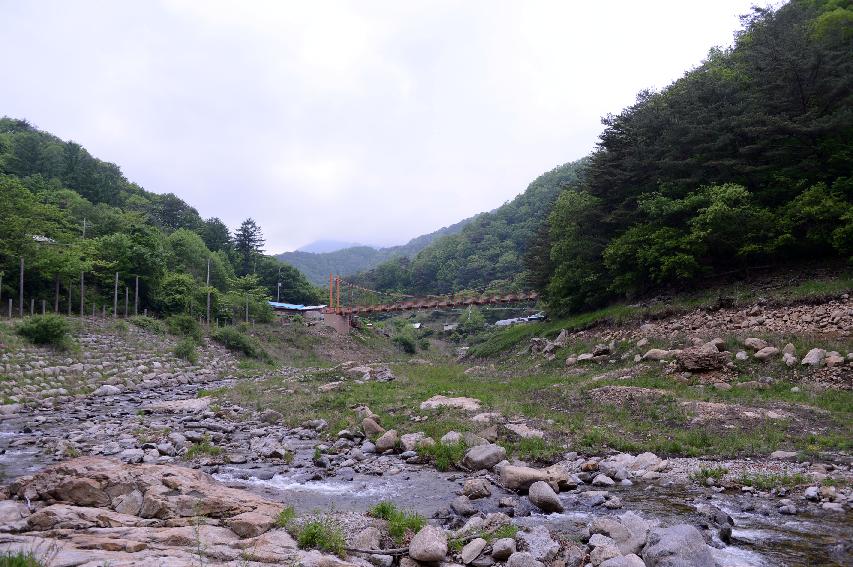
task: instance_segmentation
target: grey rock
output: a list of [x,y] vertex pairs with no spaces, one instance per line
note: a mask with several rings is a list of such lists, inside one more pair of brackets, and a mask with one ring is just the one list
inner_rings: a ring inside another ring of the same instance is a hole
[[800,365],[817,367],[821,366],[823,362],[827,352],[823,349],[817,348],[813,348],[804,356]]
[[451,502],[451,507],[458,515],[465,517],[471,516],[477,513],[477,511],[471,503],[470,499],[464,495],[460,495]]
[[543,481],[538,481],[533,483],[530,487],[528,496],[531,502],[543,511],[547,513],[558,512],[562,512],[564,508],[558,496],[554,491],[549,484]]
[[413,538],[409,547],[409,556],[414,560],[427,563],[432,562],[437,562],[443,560],[448,551],[447,537],[443,529],[429,525],[427,525],[418,532]]
[[536,560],[532,554],[527,552],[516,552],[511,555],[506,563],[507,567],[544,567],[544,564],[540,561]]
[[486,444],[473,447],[467,451],[463,459],[463,465],[469,469],[474,470],[490,469],[506,458],[506,450],[502,446],[494,444]]
[[463,494],[470,499],[475,499],[489,497],[491,492],[488,481],[480,478],[466,480],[463,486]]
[[512,554],[516,552],[516,541],[512,538],[501,538],[494,541],[492,547],[492,552],[491,554],[492,558],[498,561],[506,561]]
[[462,563],[466,565],[471,563],[480,555],[487,545],[487,541],[482,538],[476,538],[464,546],[460,554],[461,556]]
[[532,528],[528,531],[519,532],[518,538],[524,542],[529,552],[535,560],[540,561],[548,562],[555,558],[561,546],[551,538],[550,534],[545,526],[540,525]]
[[716,563],[700,532],[693,526],[682,524],[665,528],[654,529],[649,532],[647,542],[642,553],[642,557],[648,567],[715,567]]
[[375,443],[377,452],[382,453],[386,451],[394,449],[396,447],[398,440],[397,431],[392,429],[385,432]]

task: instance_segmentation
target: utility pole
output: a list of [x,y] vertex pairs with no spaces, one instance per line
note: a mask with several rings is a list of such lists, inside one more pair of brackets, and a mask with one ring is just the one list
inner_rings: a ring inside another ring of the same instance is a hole
[[124,318],[128,318],[129,298],[129,289],[126,285],[125,290],[125,301],[124,314]]
[[280,266],[278,271],[277,282],[277,296],[276,303],[280,302],[281,274],[281,266]]
[[329,301],[328,305],[331,309],[332,308],[334,307],[333,302],[333,293],[334,287],[333,280],[333,276],[330,272],[329,279]]
[[86,237],[86,231],[87,221],[85,217],[84,216],[83,222],[82,235],[82,239],[85,239]]
[[138,274],[135,278],[135,289],[134,312],[134,316],[138,316],[138,310],[139,288],[139,277]]
[[115,276],[114,291],[114,301],[113,318],[115,319],[117,316],[118,286],[119,272],[116,272]]
[[206,298],[206,322],[208,329],[210,326],[210,314],[211,304],[210,281],[210,259],[208,256],[207,262],[206,289],[207,293]]
[[81,319],[85,317],[84,305],[85,303],[85,295],[84,272],[81,272],[80,281],[80,315]]
[[248,293],[245,297],[245,322],[248,323],[249,317],[249,300]]
[[24,316],[24,259],[21,255],[20,260],[19,290],[19,314],[21,318]]

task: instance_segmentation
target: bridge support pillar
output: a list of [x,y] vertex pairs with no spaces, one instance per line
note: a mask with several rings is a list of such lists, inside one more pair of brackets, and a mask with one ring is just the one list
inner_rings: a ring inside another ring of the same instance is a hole
[[341,334],[348,334],[351,328],[350,319],[348,316],[331,313],[324,313],[323,316],[325,325],[331,327]]

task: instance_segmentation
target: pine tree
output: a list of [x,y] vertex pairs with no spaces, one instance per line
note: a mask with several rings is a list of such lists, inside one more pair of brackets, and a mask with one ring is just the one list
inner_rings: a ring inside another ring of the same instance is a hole
[[241,275],[245,275],[254,271],[254,261],[263,251],[264,240],[261,229],[252,218],[246,218],[242,223],[235,233],[234,240],[235,248],[241,261]]

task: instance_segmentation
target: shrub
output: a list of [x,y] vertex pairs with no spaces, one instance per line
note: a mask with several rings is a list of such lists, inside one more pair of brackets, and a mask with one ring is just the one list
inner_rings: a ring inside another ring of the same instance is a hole
[[187,315],[174,315],[166,318],[166,324],[170,333],[179,336],[188,337],[200,344],[203,337],[202,329],[198,322],[191,316]]
[[192,364],[196,364],[198,360],[198,355],[196,349],[196,342],[191,338],[188,337],[181,340],[176,346],[173,351],[176,356],[189,362]]
[[167,331],[166,327],[162,321],[146,316],[135,316],[128,319],[130,323],[144,330],[161,335],[166,333]]
[[416,343],[414,338],[406,334],[399,334],[394,336],[393,341],[396,345],[400,347],[404,352],[408,354],[412,354],[416,353],[417,348]]
[[33,343],[43,345],[47,344],[62,348],[68,347],[70,327],[67,321],[59,315],[50,314],[28,317],[17,329],[17,333]]
[[342,528],[328,518],[320,517],[316,517],[303,525],[299,530],[297,538],[298,545],[302,549],[315,549],[336,554],[342,558],[346,556],[346,543]]
[[244,354],[246,356],[263,360],[268,360],[269,356],[257,340],[242,333],[238,330],[232,327],[224,327],[213,333],[212,338],[230,350]]

